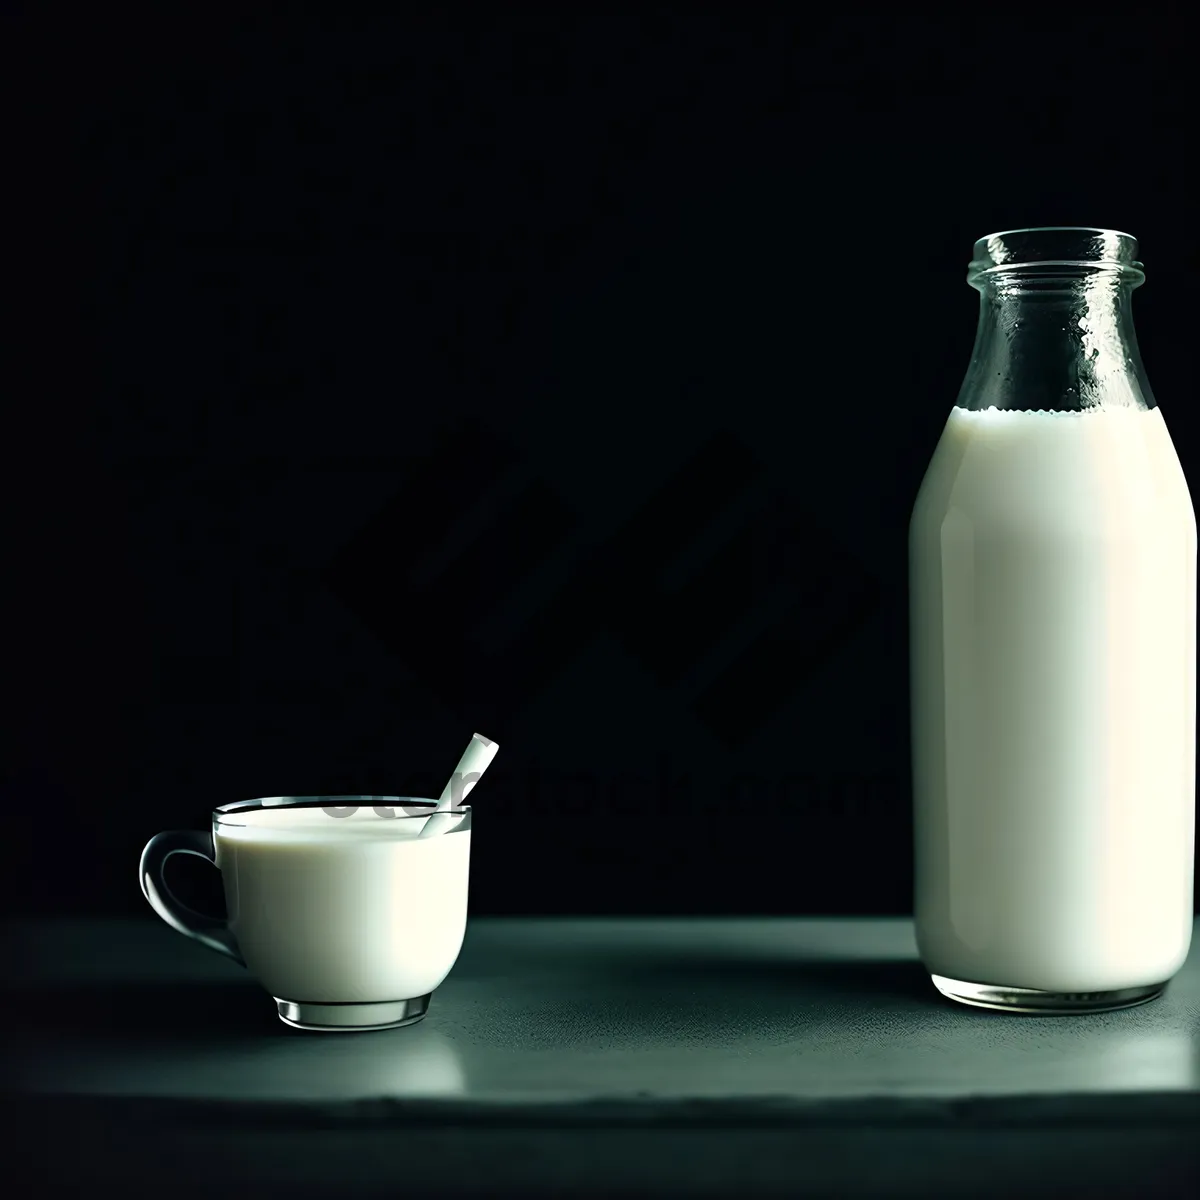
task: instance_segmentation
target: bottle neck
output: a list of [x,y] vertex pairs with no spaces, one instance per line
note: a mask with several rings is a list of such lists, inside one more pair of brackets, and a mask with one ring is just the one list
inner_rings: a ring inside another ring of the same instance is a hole
[[980,319],[971,363],[956,404],[975,411],[989,408],[1087,412],[1097,408],[1153,408],[1155,404],[1138,350],[1131,309],[1134,282],[1117,272],[1098,271],[1071,278],[1004,276],[977,281],[981,296]]

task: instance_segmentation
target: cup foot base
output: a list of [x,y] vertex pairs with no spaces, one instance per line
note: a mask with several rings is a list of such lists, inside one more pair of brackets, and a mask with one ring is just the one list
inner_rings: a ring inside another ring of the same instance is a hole
[[278,1018],[291,1027],[307,1031],[330,1032],[372,1031],[396,1028],[413,1024],[424,1018],[428,1010],[431,994],[413,999],[388,1002],[360,1003],[321,1003],[299,1002],[276,998]]
[[1104,991],[1069,993],[968,982],[931,974],[932,981],[940,993],[950,999],[969,1006],[1005,1012],[1044,1015],[1061,1015],[1105,1012],[1144,1004],[1162,995],[1167,985],[1165,981],[1151,985]]

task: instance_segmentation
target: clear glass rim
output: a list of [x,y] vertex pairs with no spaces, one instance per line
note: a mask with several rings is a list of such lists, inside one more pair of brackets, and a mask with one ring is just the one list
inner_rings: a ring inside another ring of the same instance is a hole
[[1142,263],[1137,259],[1138,243],[1134,236],[1119,230],[1096,227],[1046,226],[1009,229],[989,234],[975,241],[967,280],[973,284],[993,278],[1024,277],[1043,279],[1109,275],[1137,284],[1145,278]]
[[1020,234],[1060,233],[1077,234],[1099,234],[1126,239],[1136,245],[1136,238],[1127,232],[1106,227],[1056,226],[1036,226],[1034,227],[1018,227],[992,232],[977,240],[977,245],[993,238],[1002,238]]
[[[341,809],[365,807],[393,809],[388,820],[425,820],[437,807],[437,801],[429,798],[400,796],[353,795],[333,795],[268,797],[239,801],[219,806],[213,812],[214,825],[242,825],[239,817],[250,812],[320,808],[336,808]],[[441,810],[445,814],[459,816],[471,812],[470,805],[460,805]]]

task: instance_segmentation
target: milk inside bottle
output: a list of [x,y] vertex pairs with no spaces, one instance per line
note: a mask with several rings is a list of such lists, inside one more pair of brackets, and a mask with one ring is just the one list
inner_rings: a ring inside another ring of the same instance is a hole
[[920,955],[941,992],[966,1003],[1019,1011],[1093,1011],[1139,1003],[1158,996],[1187,956],[1193,917],[1196,612],[1196,522],[1184,474],[1141,364],[1130,314],[1131,291],[1144,279],[1133,237],[1093,229],[1036,229],[997,234],[977,242],[968,278],[981,294],[980,324],[970,367],[920,488],[910,526],[910,593],[916,921]]

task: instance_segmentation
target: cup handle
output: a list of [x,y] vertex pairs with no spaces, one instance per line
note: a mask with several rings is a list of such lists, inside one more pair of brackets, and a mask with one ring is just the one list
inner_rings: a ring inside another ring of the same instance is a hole
[[192,830],[175,830],[159,833],[149,841],[142,852],[139,868],[139,880],[143,894],[158,915],[176,930],[233,959],[241,965],[245,965],[227,921],[196,912],[180,902],[170,891],[165,882],[164,871],[166,861],[174,854],[188,854],[203,858],[212,865],[216,865],[211,835]]

